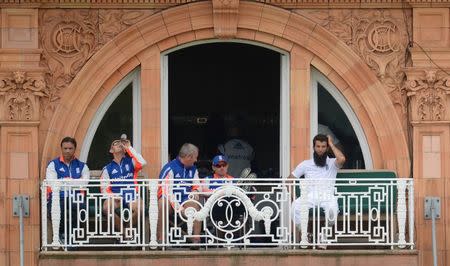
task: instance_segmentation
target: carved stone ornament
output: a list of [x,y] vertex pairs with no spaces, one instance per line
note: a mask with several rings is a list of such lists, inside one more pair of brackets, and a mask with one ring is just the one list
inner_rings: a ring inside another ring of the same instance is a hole
[[217,38],[221,38],[224,39],[229,38],[233,38],[237,35],[238,14],[239,0],[212,0],[213,8],[213,14],[214,32]]
[[155,10],[105,10],[93,9],[89,10],[83,9],[78,10],[44,9],[39,14],[40,22],[40,33],[39,37],[40,45],[43,50],[42,63],[49,71],[46,75],[46,80],[49,90],[50,100],[44,104],[44,109],[54,110],[56,103],[62,90],[67,87],[85,64],[103,45],[112,40],[115,36],[128,27],[149,16],[155,12]]
[[411,102],[411,110],[412,120],[418,121],[422,121],[426,120],[431,121],[448,120],[447,105],[450,100],[449,96],[450,94],[450,76],[441,72],[434,70],[424,70],[421,75],[408,75],[408,79],[405,83],[404,89]]
[[387,92],[391,97],[393,103],[396,108],[401,121],[406,121],[406,96],[402,94],[402,89],[405,78],[405,74],[403,68],[411,64],[407,54],[405,51],[408,44],[408,32],[412,32],[411,28],[412,22],[411,10],[402,9],[394,10],[387,10],[381,9],[377,10],[355,9],[335,9],[333,10],[295,10],[295,12],[303,15],[311,19],[327,29],[349,46],[359,55],[374,72],[384,85]]
[[15,71],[8,77],[0,77],[0,104],[3,108],[0,114],[0,120],[39,120],[40,102],[41,98],[48,97],[48,93],[46,89],[46,85],[43,76],[33,77],[27,77],[27,74],[23,71]]
[[[98,42],[98,34],[96,30],[98,26],[98,12],[90,10],[72,10],[50,9],[41,11],[39,15],[41,21],[39,39],[43,52],[41,63],[48,68],[48,72],[45,77],[49,91],[51,101],[45,103],[44,109],[54,110],[57,100],[59,99],[60,91],[68,85],[86,62],[94,53]],[[45,116],[46,110],[43,110]]]
[[99,44],[103,45],[110,41],[117,35],[124,30],[142,20],[148,17],[154,13],[158,11],[158,9],[146,10],[112,10],[109,9],[105,10],[99,10]]

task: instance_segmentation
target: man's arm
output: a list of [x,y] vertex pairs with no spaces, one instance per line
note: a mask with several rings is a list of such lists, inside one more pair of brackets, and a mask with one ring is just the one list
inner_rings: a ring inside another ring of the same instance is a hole
[[346,160],[345,156],[343,154],[334,144],[331,136],[329,134],[328,137],[328,144],[330,148],[333,152],[336,158],[336,160],[335,162],[337,167],[340,168],[343,166]]
[[54,162],[53,161],[49,163],[47,168],[46,171],[46,179],[49,180],[56,180],[57,178],[57,174],[55,168]]
[[[46,179],[49,180],[57,180],[57,174],[55,168],[54,162],[53,161],[49,163],[46,170]],[[49,198],[52,191],[51,187],[52,185],[52,183],[50,183],[47,187],[47,198]]]
[[81,185],[85,186],[88,185],[90,177],[90,174],[89,169],[87,165],[88,164],[84,164],[84,166],[82,170],[82,174],[80,179],[83,181]]
[[176,199],[176,197],[173,192],[173,183],[174,175],[172,171],[173,170],[168,170],[162,178],[161,187],[160,186],[161,192],[161,196],[162,196],[166,197],[169,203],[175,211],[176,210],[181,210],[181,207],[179,203]]
[[128,140],[122,140],[121,142],[127,153],[132,159],[132,161],[136,171],[140,171],[147,163],[146,161],[141,154],[136,151],[131,145],[130,141]]
[[112,194],[112,189],[110,183],[110,178],[107,169],[105,168],[107,167],[103,168],[100,179],[101,181],[101,192],[104,194]]

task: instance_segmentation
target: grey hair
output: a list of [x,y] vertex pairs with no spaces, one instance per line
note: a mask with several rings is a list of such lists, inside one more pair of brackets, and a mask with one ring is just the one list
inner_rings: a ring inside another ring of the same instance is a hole
[[193,154],[196,153],[198,154],[199,150],[198,147],[193,144],[189,143],[184,143],[180,149],[179,153],[179,157],[183,158],[185,157]]

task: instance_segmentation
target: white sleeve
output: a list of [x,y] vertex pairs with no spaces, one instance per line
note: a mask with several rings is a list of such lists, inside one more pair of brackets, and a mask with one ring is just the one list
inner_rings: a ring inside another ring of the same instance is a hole
[[299,178],[305,174],[305,169],[303,161],[302,163],[301,163],[296,167],[292,173],[292,175],[296,177],[297,178]]
[[80,185],[83,186],[87,186],[89,182],[90,178],[90,174],[89,169],[87,165],[88,164],[84,164],[84,166],[82,170],[82,174],[80,180],[82,180],[82,182],[80,182]]
[[133,166],[137,167],[136,166],[136,160],[141,166],[141,167],[145,166],[147,163],[141,154],[136,151],[131,145],[127,150],[127,151],[132,158],[133,158],[132,163],[133,161]]
[[56,180],[57,178],[57,174],[55,169],[55,165],[53,161],[49,163],[46,170],[46,179],[51,180]]
[[110,189],[107,188],[110,188],[110,183],[109,179],[110,179],[108,172],[106,169],[106,168],[107,167],[103,168],[100,178],[101,184],[101,192],[104,194],[112,193]]
[[329,158],[331,166],[332,165],[335,169],[339,169],[341,168],[337,165],[337,161],[336,158]]

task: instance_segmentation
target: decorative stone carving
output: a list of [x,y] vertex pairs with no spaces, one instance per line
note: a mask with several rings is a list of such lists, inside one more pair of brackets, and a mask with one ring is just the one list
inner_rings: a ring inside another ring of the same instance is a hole
[[411,10],[388,10],[337,9],[333,10],[296,10],[294,11],[311,19],[330,31],[353,49],[367,64],[375,73],[379,79],[385,86],[386,90],[390,94],[392,102],[396,105],[398,114],[402,122],[406,120],[406,97],[401,91],[405,77],[403,70],[404,66],[410,65],[409,57],[405,50],[408,45],[408,32],[412,32],[411,27],[412,23]]
[[[65,4],[71,7],[75,7],[79,6],[80,8],[88,6],[91,7],[116,7],[120,5],[126,6],[128,8],[168,7],[193,2],[197,2],[200,0],[128,0],[85,0],[81,1],[67,0],[29,0],[20,2],[23,7],[25,5],[34,6],[38,3],[40,8],[53,7],[57,4],[63,5]],[[309,0],[298,0],[294,1],[290,0],[254,0],[254,1],[281,7],[286,9],[294,7],[298,8],[303,7],[309,8],[312,6],[324,8],[351,8],[357,6],[361,6],[361,1],[351,0],[353,1],[345,0],[321,1],[317,0],[313,1]],[[424,6],[424,2],[429,3],[433,3],[438,1],[410,0],[392,0],[383,2],[378,0],[364,0],[364,6],[369,7],[400,8],[410,7],[412,5]],[[439,1],[440,6],[446,6],[444,1]],[[18,4],[20,0],[15,0]],[[9,0],[13,2],[14,0]]]
[[235,37],[237,33],[238,15],[239,0],[212,0],[213,8],[213,16],[214,30],[216,37],[224,39],[231,38]]
[[27,77],[27,74],[23,71],[16,71],[11,73],[9,77],[0,77],[0,105],[5,109],[0,112],[0,120],[39,120],[40,99],[44,97],[48,97],[45,80],[40,74],[36,77]]
[[411,102],[411,115],[412,120],[419,121],[427,120],[436,121],[449,119],[447,112],[447,105],[450,100],[447,95],[450,95],[450,76],[445,73],[432,69],[430,70],[422,70],[418,73],[413,71],[408,72],[408,78],[403,89],[406,93],[407,97],[409,97]]
[[87,61],[105,44],[126,28],[149,16],[155,12],[155,10],[72,10],[51,9],[40,11],[40,33],[39,37],[40,45],[43,49],[42,64],[49,68],[45,78],[49,89],[49,101],[44,104],[44,112],[53,110],[61,92],[61,90],[68,86]]
[[150,10],[99,10],[99,44],[103,45],[111,40],[118,34],[127,28],[135,24],[139,21],[148,17],[157,11],[157,9]]
[[40,45],[43,49],[42,63],[47,67],[48,71],[45,78],[48,85],[50,95],[53,101],[48,103],[44,108],[54,109],[55,100],[59,99],[60,90],[68,85],[88,59],[95,53],[98,42],[98,11],[88,10],[70,10],[52,9],[40,12],[40,32],[39,37]]

